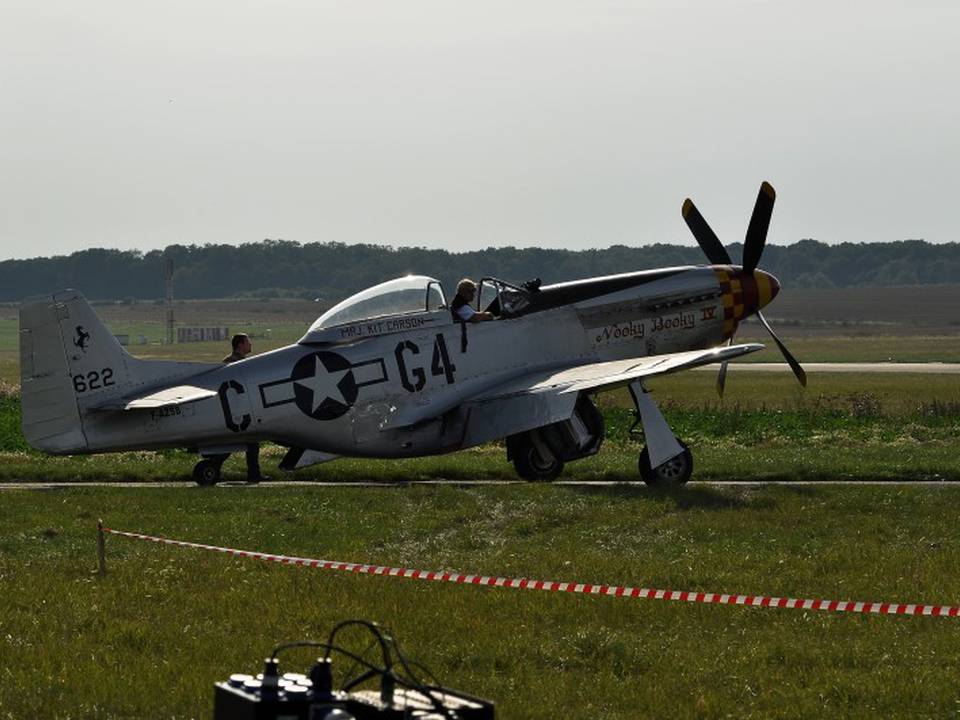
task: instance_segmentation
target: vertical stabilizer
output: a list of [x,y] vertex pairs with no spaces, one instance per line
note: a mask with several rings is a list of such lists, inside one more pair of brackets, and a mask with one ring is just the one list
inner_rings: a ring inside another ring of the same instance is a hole
[[20,311],[20,349],[22,428],[26,439],[34,448],[53,453],[64,453],[82,451],[86,445],[61,335],[60,322],[65,309],[59,308],[50,296],[43,301],[24,305]]
[[81,293],[67,290],[23,306],[20,311],[20,334],[22,425],[25,438],[33,447],[47,452],[60,454],[82,452],[89,448],[82,421],[82,408],[122,392],[129,379],[128,360],[132,359],[93,311]]

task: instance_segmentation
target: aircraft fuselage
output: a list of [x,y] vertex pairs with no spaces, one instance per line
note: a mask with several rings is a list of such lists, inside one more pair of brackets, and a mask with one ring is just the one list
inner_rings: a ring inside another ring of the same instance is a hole
[[[707,266],[671,268],[542,287],[530,311],[488,322],[457,324],[446,309],[366,320],[329,329],[320,343],[307,337],[299,343],[210,370],[188,379],[193,384],[216,391],[217,396],[184,405],[115,413],[90,413],[83,418],[89,452],[150,447],[216,447],[269,440],[288,446],[350,456],[399,457],[432,454],[466,447],[461,420],[454,411],[462,402],[506,381],[532,371],[713,347],[730,337],[739,321],[776,294],[776,281],[758,271],[759,280],[741,278],[736,267]],[[441,419],[405,427],[399,420],[428,405]]]

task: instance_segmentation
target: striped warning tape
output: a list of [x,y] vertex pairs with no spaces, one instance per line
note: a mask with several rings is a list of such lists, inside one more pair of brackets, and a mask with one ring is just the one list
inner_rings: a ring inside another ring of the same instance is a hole
[[242,557],[292,565],[373,575],[446,582],[473,585],[646,599],[665,600],[698,603],[859,613],[865,614],[952,617],[960,616],[960,607],[952,606],[784,598],[750,595],[711,593],[580,583],[547,581],[421,570],[298,557],[229,548],[118,530],[102,527],[104,533],[169,545],[206,550]]

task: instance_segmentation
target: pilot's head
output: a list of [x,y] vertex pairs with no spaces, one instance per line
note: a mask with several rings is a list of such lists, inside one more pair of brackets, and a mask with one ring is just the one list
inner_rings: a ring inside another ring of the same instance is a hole
[[464,278],[457,284],[457,294],[468,301],[472,301],[476,294],[477,286],[475,282],[468,278]]
[[238,333],[233,336],[231,340],[232,348],[233,352],[245,356],[249,354],[252,350],[252,343],[248,335],[244,333]]

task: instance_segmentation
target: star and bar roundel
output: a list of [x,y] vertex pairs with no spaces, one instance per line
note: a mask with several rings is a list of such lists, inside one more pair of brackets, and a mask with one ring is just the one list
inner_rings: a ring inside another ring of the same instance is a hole
[[259,385],[261,400],[265,409],[294,402],[301,412],[315,420],[326,421],[333,420],[345,414],[356,401],[361,387],[377,384],[387,380],[386,367],[383,358],[351,363],[340,354],[328,351],[316,351],[303,356],[294,364],[290,377]]

